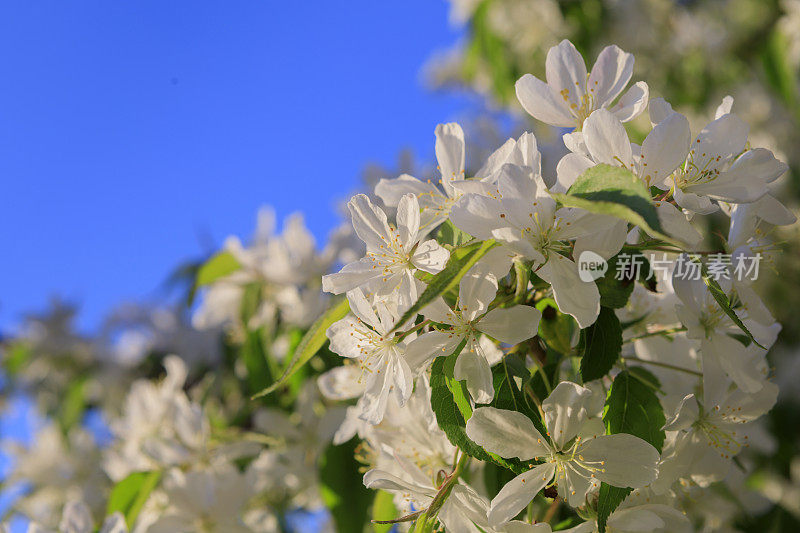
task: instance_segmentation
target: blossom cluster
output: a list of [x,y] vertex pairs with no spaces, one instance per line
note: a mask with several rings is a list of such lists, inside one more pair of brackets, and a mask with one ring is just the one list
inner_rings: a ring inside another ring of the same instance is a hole
[[[415,520],[416,531],[437,520],[449,531],[550,530],[547,524],[526,525],[513,519],[540,520],[541,493],[569,505],[584,521],[570,530],[690,531],[686,501],[713,483],[726,481],[734,457],[749,444],[753,423],[773,407],[778,388],[770,381],[765,356],[780,329],[747,279],[718,276],[723,257],[760,258],[768,225],[793,223],[796,218],[769,193],[768,185],[788,169],[767,149],[749,147],[746,125],[732,112],[732,99],[726,97],[709,123],[693,138],[687,119],[662,99],[648,99],[648,86],[642,81],[625,90],[632,76],[634,58],[613,45],[603,50],[589,73],[574,45],[564,40],[547,54],[547,81],[525,74],[515,85],[520,104],[533,117],[549,125],[574,129],[563,137],[569,152],[558,162],[556,176],[543,176],[536,137],[529,133],[507,141],[472,176],[466,176],[464,133],[456,123],[436,127],[437,181],[423,180],[407,175],[379,181],[374,194],[396,211],[395,224],[365,195],[356,195],[348,204],[355,232],[366,245],[366,256],[323,278],[324,291],[346,295],[351,314],[328,327],[329,348],[347,361],[319,378],[327,397],[358,399],[348,410],[346,439],[354,431],[378,454],[363,481],[369,487],[395,493],[395,504]],[[580,278],[576,260],[588,250],[608,261],[637,254],[644,261],[656,251],[667,249],[680,264],[689,263],[704,239],[691,218],[720,211],[731,219],[726,246],[698,268],[697,279],[676,273],[656,286],[622,286],[620,277],[595,281]],[[431,400],[438,424],[458,451],[443,467],[439,443],[408,451],[381,430],[394,427],[397,416],[386,417],[387,411],[411,409],[419,389],[433,389]],[[475,461],[500,464],[518,474],[494,494],[484,494],[473,484]],[[623,124],[647,110],[652,128],[640,145],[631,142]],[[544,320],[572,324],[575,334],[557,338]]]

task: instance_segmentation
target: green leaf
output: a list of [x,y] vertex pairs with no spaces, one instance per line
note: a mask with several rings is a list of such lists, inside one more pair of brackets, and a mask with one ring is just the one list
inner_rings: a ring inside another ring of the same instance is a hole
[[246,332],[245,340],[241,348],[240,356],[245,366],[247,373],[248,390],[252,394],[265,388],[273,382],[274,376],[271,370],[265,345],[263,328],[259,328],[258,330]]
[[628,488],[621,488],[612,486],[602,482],[599,492],[599,496],[597,510],[598,515],[597,519],[598,529],[600,533],[605,533],[606,529],[607,520],[610,515],[624,500],[634,489]]
[[797,88],[797,73],[792,65],[789,52],[790,47],[787,36],[780,29],[775,28],[765,40],[765,45],[762,55],[762,61],[767,80],[772,87],[780,96],[787,107],[797,113],[797,101],[798,97]]
[[246,330],[251,319],[257,314],[262,302],[262,284],[258,282],[251,282],[244,286],[242,297],[240,304],[240,321]]
[[535,396],[541,404],[551,393],[553,389],[558,383],[562,358],[561,354],[549,348],[546,353],[546,363],[542,364],[537,361],[537,365],[526,385]]
[[3,361],[3,365],[7,374],[12,376],[21,371],[30,359],[32,354],[31,347],[24,343],[14,343],[5,350]]
[[252,400],[269,394],[286,383],[289,378],[301,367],[307,363],[327,342],[326,330],[334,323],[344,318],[350,310],[349,303],[346,298],[342,298],[319,318],[315,321],[303,337],[281,376],[275,383],[254,395]]
[[543,424],[535,403],[522,391],[517,383],[518,379],[522,387],[531,380],[531,375],[522,357],[518,354],[509,354],[501,362],[492,369],[493,377],[493,387],[495,391],[495,396],[490,405],[494,408],[517,411],[525,415],[531,420],[538,431],[543,434],[547,431]]
[[[378,490],[375,495],[372,510],[372,521],[390,521],[398,518],[397,511],[393,501],[393,495],[387,491]],[[373,533],[388,533],[392,528],[394,524],[381,524],[373,523]]]
[[535,306],[542,314],[539,325],[538,336],[544,340],[547,345],[555,351],[564,354],[569,354],[572,350],[571,345],[573,337],[578,329],[578,326],[574,319],[569,315],[561,313],[555,301],[551,298],[544,298],[537,302]]
[[727,295],[716,280],[709,275],[706,264],[701,265],[702,278],[712,296],[721,308],[730,319],[747,335],[748,339],[764,350],[768,349],[757,341],[735,312]]
[[150,471],[148,472],[134,472],[116,484],[111,491],[108,502],[106,514],[110,515],[115,512],[122,513],[129,528],[133,527],[137,517],[150,494],[160,481],[161,471]]
[[483,465],[483,480],[485,489],[489,499],[493,499],[505,485],[512,480],[515,476],[514,472],[490,462],[488,462]]
[[62,401],[60,402],[58,412],[58,422],[65,435],[81,421],[86,408],[86,399],[87,377],[81,377],[69,385]]
[[[596,281],[600,297],[601,306],[613,308],[621,308],[626,306],[635,286],[636,281],[646,282],[651,269],[647,258],[640,253],[630,253],[626,251],[628,259],[619,266],[619,254],[608,260],[608,269],[604,275]],[[623,269],[621,273],[617,271]]]
[[362,532],[368,522],[369,516],[369,510],[373,497],[373,492],[364,487],[362,480],[363,475],[359,469],[360,465],[355,458],[358,443],[357,439],[352,439],[347,443],[340,445],[331,445],[325,451],[320,461],[320,473],[321,495],[325,505],[331,513],[335,526],[335,531],[345,531]]
[[436,416],[437,422],[452,444],[456,446],[469,455],[483,461],[490,461],[509,469],[518,474],[528,469],[519,461],[508,460],[487,452],[480,446],[468,438],[465,428],[467,423],[473,412],[466,387],[463,381],[456,380],[453,376],[453,371],[456,360],[465,343],[463,341],[455,352],[449,356],[436,358],[432,366],[430,382],[431,390],[431,406]]
[[[622,371],[614,380],[606,401],[603,416],[607,434],[626,433],[639,437],[652,445],[661,453],[665,437],[663,427],[666,421],[660,402],[652,385],[638,376],[633,376],[629,371]],[[633,489],[622,487],[613,487],[603,482],[600,489],[598,504],[598,526],[600,532],[604,532],[608,517]],[[652,380],[658,381],[651,375]]]
[[473,238],[472,237],[458,228],[448,219],[439,227],[439,230],[437,236],[437,241],[441,244],[456,247],[461,246]]
[[240,269],[241,265],[231,253],[227,251],[223,251],[214,255],[199,268],[196,279],[196,286],[205,286]]
[[486,241],[469,244],[452,250],[448,262],[443,270],[431,278],[430,282],[415,304],[402,316],[392,331],[396,330],[409,320],[417,315],[421,310],[435,299],[451,289],[457,286],[461,279],[478,260],[498,243],[491,239]]
[[616,376],[613,382],[604,407],[603,418],[606,428],[607,434],[626,433],[639,437],[654,446],[661,453],[666,432],[662,429],[666,422],[664,412],[653,387],[626,371],[622,371]]
[[601,307],[597,320],[590,326],[584,330],[584,351],[580,367],[581,375],[584,383],[604,377],[613,367],[620,355],[623,341],[621,325],[613,309],[606,307]]
[[661,391],[661,384],[657,377],[648,370],[640,366],[629,366],[627,370],[629,374],[651,388],[655,391]]
[[552,196],[564,206],[580,208],[593,213],[609,215],[619,218],[640,227],[649,234],[680,247],[679,242],[664,234],[648,189],[638,177],[626,169],[605,164],[600,164],[588,169],[577,178],[566,194],[553,192]]

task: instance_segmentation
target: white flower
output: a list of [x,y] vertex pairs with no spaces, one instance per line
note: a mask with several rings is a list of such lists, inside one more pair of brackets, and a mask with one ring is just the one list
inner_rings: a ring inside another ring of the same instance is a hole
[[252,495],[251,490],[243,475],[232,466],[214,469],[194,469],[184,472],[178,469],[171,469],[165,475],[163,489],[167,496],[168,506],[161,515],[147,529],[148,533],[193,533],[200,531],[235,533],[246,533],[255,531],[243,521],[245,506]]
[[628,434],[599,435],[592,434],[595,429],[602,431],[602,424],[596,424],[588,418],[586,407],[591,398],[591,391],[570,382],[561,382],[542,404],[549,439],[542,436],[527,416],[518,412],[485,407],[476,409],[466,425],[467,436],[488,451],[504,457],[515,457],[525,461],[540,457],[544,462],[521,474],[505,485],[492,501],[489,516],[490,525],[499,525],[511,519],[525,507],[537,493],[555,478],[560,496],[572,506],[583,505],[587,492],[602,481],[620,487],[642,487],[655,480],[659,454],[651,445],[639,438]]
[[[558,179],[554,191],[565,192],[584,171],[600,163],[626,168],[638,176],[647,187],[662,183],[686,160],[686,148],[691,140],[688,119],[677,113],[671,113],[655,126],[640,146],[631,144],[622,122],[607,109],[598,109],[585,120],[583,131],[563,136],[565,143],[572,153],[565,155],[557,166]],[[659,220],[667,233],[685,242],[690,246],[696,245],[703,236],[688,223],[685,215],[668,202],[654,201]],[[627,226],[624,222],[612,228],[618,235],[614,238],[624,240],[627,233]]]
[[787,165],[777,160],[769,150],[763,148],[747,149],[748,126],[731,112],[719,116],[705,127],[691,144],[682,148],[672,144],[673,149],[686,153],[686,163],[671,176],[675,201],[683,208],[702,214],[712,213],[719,208],[711,200],[733,203],[746,203],[756,201],[767,193],[767,184],[775,180],[787,170]]
[[440,355],[448,355],[454,352],[461,342],[467,341],[458,357],[454,369],[454,378],[465,381],[470,394],[476,403],[490,403],[494,395],[491,366],[499,361],[502,354],[488,339],[483,341],[482,333],[508,345],[515,345],[537,334],[541,312],[532,307],[519,305],[508,308],[496,308],[489,311],[489,305],[494,299],[498,287],[496,277],[473,270],[462,278],[459,288],[459,297],[454,308],[450,308],[440,296],[423,310],[425,317],[437,323],[451,326],[451,329],[436,330],[423,334],[409,344],[406,356],[413,368],[425,368],[430,360]]
[[731,219],[727,244],[728,251],[732,254],[733,265],[742,258],[755,258],[760,254],[761,269],[766,264],[774,264],[775,258],[781,251],[768,238],[773,226],[782,226],[794,224],[797,219],[795,215],[773,196],[768,193],[756,201],[751,203],[728,206]]
[[435,149],[440,175],[440,189],[429,180],[425,182],[406,174],[394,179],[380,179],[375,188],[375,193],[389,206],[396,207],[404,195],[410,193],[417,196],[421,210],[420,230],[427,234],[448,218],[450,209],[461,193],[454,186],[454,182],[465,180],[465,146],[463,129],[456,123],[438,124],[435,131],[436,140]]
[[348,205],[356,233],[367,246],[366,257],[345,266],[339,273],[323,276],[323,291],[339,294],[357,288],[373,289],[381,296],[387,296],[397,289],[402,298],[410,302],[416,299],[416,283],[414,272],[418,269],[435,274],[443,269],[449,258],[449,252],[434,240],[420,241],[426,234],[420,228],[420,211],[418,199],[412,194],[405,194],[398,203],[396,228],[389,225],[385,213],[362,194],[353,197]]
[[[687,336],[691,339],[699,340],[703,360],[710,357],[716,358],[719,364],[739,387],[748,392],[757,392],[764,384],[767,371],[765,359],[765,350],[752,343],[746,346],[735,337],[745,334],[723,310],[713,297],[702,279],[692,279],[676,270],[672,282],[676,294],[681,302],[676,305],[676,312],[681,322],[687,329]],[[760,310],[763,306],[758,296],[744,285],[738,285],[739,291],[734,293],[733,286],[729,280],[721,279],[717,281],[733,304],[735,312],[758,342],[767,348],[774,343],[781,326],[774,323],[763,324],[763,320],[756,320],[750,316],[750,309]],[[757,313],[755,318],[761,318]]]
[[[364,485],[368,488],[395,493],[395,504],[403,515],[413,512],[427,509],[439,491],[439,483],[424,472],[415,464],[398,455],[381,461],[383,468],[374,468],[365,473],[363,480]],[[471,533],[477,533],[481,531],[474,523],[485,521],[485,516],[480,513],[481,507],[485,507],[485,500],[470,487],[459,480],[452,488],[451,492],[439,511],[438,518],[448,531]],[[482,501],[483,505],[476,504],[475,500]]]
[[646,108],[649,92],[647,84],[643,82],[636,83],[621,97],[616,105],[610,106],[622,92],[632,76],[634,60],[633,56],[612,45],[602,49],[589,75],[583,57],[567,39],[548,50],[546,65],[547,84],[530,74],[526,74],[516,82],[516,94],[521,105],[531,116],[553,126],[581,128],[585,119],[596,109],[609,108],[621,121],[626,122],[636,117]]
[[[608,517],[606,529],[607,533],[689,533],[693,530],[691,524],[685,515],[677,509],[663,504],[654,504],[632,505],[626,506],[624,502]],[[598,531],[596,521],[590,521],[569,529],[564,533],[594,533]]]
[[730,465],[730,459],[749,445],[748,424],[768,412],[776,402],[779,388],[773,383],[767,382],[757,391],[751,394],[733,385],[715,359],[703,358],[703,398],[702,402],[693,394],[686,395],[678,406],[675,416],[665,424],[664,430],[681,432],[673,440],[669,453],[665,453],[660,470],[658,482],[654,486],[661,492],[665,491],[676,478],[689,477],[702,486],[724,478]]
[[599,313],[600,296],[595,282],[583,282],[578,275],[577,265],[561,253],[570,251],[570,246],[563,241],[578,239],[576,246],[591,248],[592,234],[610,227],[619,220],[609,216],[592,214],[576,208],[557,208],[555,200],[550,196],[540,176],[531,174],[531,168],[505,165],[499,178],[497,191],[490,196],[475,194],[465,194],[452,210],[451,219],[456,226],[479,239],[495,239],[516,253],[532,261],[537,275],[552,285],[555,300],[562,312],[572,315],[583,329],[593,323]]
[[[128,533],[128,529],[122,513],[116,512],[106,518],[100,528],[96,530],[89,508],[84,502],[73,500],[64,505],[62,516],[58,528],[58,533]],[[27,533],[54,533],[51,529],[43,527],[34,522],[30,522],[27,529]],[[11,532],[10,526],[0,525],[0,531],[7,533]]]
[[390,332],[399,318],[398,308],[392,308],[391,303],[383,300],[368,301],[361,289],[354,289],[346,294],[350,303],[351,315],[333,324],[327,331],[327,335],[330,340],[330,349],[341,356],[356,359],[366,384],[360,403],[362,410],[361,417],[374,425],[381,421],[385,412],[389,396],[392,392],[401,407],[411,395],[413,384],[412,371],[405,357],[405,342],[399,341]]
[[396,402],[391,402],[386,416],[381,424],[373,427],[373,431],[366,437],[367,444],[374,450],[393,455],[399,455],[412,461],[433,479],[440,469],[450,468],[456,450],[438,424],[431,406],[431,390],[427,375],[423,373],[417,378],[414,393],[404,406],[400,407]]

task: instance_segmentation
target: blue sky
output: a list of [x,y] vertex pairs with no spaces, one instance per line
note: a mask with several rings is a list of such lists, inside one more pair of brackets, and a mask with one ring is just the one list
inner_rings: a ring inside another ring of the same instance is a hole
[[152,298],[172,267],[221,243],[227,234],[249,235],[259,206],[272,203],[280,216],[302,209],[313,232],[322,237],[337,221],[334,203],[357,185],[361,169],[370,161],[393,163],[400,148],[409,147],[425,158],[432,155],[434,125],[456,118],[467,103],[464,97],[430,93],[422,83],[421,68],[432,52],[455,43],[460,31],[447,25],[447,3],[442,0],[315,2],[108,1],[10,0],[0,5],[0,185],[0,239],[3,249],[0,271],[0,330],[8,331],[25,311],[43,309],[51,295],[59,294],[82,305],[80,326],[91,329],[114,303]]

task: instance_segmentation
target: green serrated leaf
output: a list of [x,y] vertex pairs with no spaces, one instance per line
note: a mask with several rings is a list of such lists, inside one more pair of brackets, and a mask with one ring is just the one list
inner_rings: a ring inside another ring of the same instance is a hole
[[134,472],[116,484],[111,490],[108,501],[106,514],[110,515],[116,512],[123,514],[128,528],[132,528],[143,506],[161,479],[161,471],[150,471],[146,472]]
[[599,492],[599,496],[597,510],[598,515],[597,519],[598,531],[601,533],[605,533],[606,530],[607,520],[610,515],[624,500],[634,489],[628,488],[621,488],[612,486],[602,482]]
[[597,320],[590,326],[584,330],[584,352],[581,360],[580,371],[584,383],[604,377],[613,367],[620,355],[623,341],[621,325],[613,309],[601,307]]
[[651,372],[640,366],[630,366],[627,370],[630,375],[656,391],[661,391],[661,384],[657,377]]
[[492,369],[495,395],[490,405],[496,408],[521,412],[530,418],[540,433],[547,433],[542,422],[535,403],[525,395],[518,385],[517,380],[523,386],[530,381],[531,376],[522,358],[516,354],[509,354],[501,362]]
[[346,298],[342,298],[319,318],[315,321],[303,337],[281,376],[275,383],[254,395],[252,400],[269,394],[286,383],[289,378],[301,367],[307,363],[324,345],[327,341],[326,330],[335,322],[344,318],[350,310],[349,303]]
[[470,244],[451,250],[448,262],[443,270],[431,278],[426,288],[417,301],[401,318],[391,331],[395,331],[409,320],[417,315],[421,310],[435,299],[458,285],[462,278],[472,266],[492,248],[497,244],[493,239]]
[[638,177],[626,169],[605,164],[600,164],[588,169],[577,178],[566,194],[553,192],[552,196],[564,206],[580,208],[593,213],[609,215],[619,218],[640,227],[650,235],[680,247],[680,243],[664,233],[648,189]]
[[761,348],[766,350],[767,348],[762,345],[754,338],[752,334],[735,312],[732,307],[729,299],[727,295],[720,286],[718,282],[713,278],[709,274],[706,264],[702,263],[701,268],[702,278],[712,296],[720,307],[731,320],[747,335],[748,339]]
[[623,371],[616,376],[613,382],[604,407],[603,418],[607,434],[627,433],[639,437],[654,446],[661,453],[666,432],[662,429],[666,422],[664,412],[654,389],[632,375],[627,371]]
[[[663,410],[652,384],[646,381],[654,381],[657,385],[658,381],[652,374],[645,381],[641,378],[650,372],[642,370],[635,377],[628,371],[624,371],[617,375],[613,382],[604,407],[603,418],[607,434],[627,433],[639,437],[652,445],[661,453],[665,437],[663,427],[666,421]],[[633,489],[622,487],[615,487],[602,483],[598,503],[598,530],[604,532],[608,517]]]
[[197,273],[196,282],[196,286],[205,286],[240,269],[241,265],[231,253],[227,251],[222,251],[213,256],[200,267]]
[[487,452],[480,446],[468,438],[465,428],[466,422],[472,415],[472,409],[467,391],[464,382],[456,380],[453,376],[453,371],[456,359],[465,343],[463,341],[453,354],[445,357],[438,357],[432,365],[430,382],[431,390],[431,406],[436,416],[437,422],[452,444],[461,449],[464,453],[483,461],[489,461],[509,469],[518,474],[528,469],[516,461],[508,460]]

